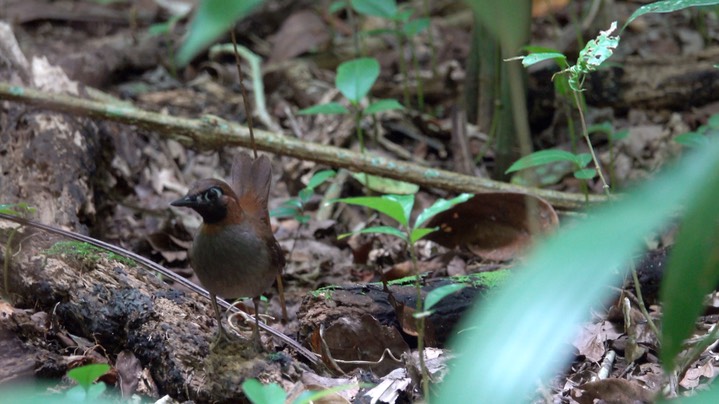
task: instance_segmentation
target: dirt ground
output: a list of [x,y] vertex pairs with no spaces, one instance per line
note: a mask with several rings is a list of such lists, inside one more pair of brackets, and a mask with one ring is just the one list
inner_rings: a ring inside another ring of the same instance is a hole
[[[63,93],[105,105],[105,110],[89,114],[87,104],[63,106],[64,98],[26,103],[4,99],[0,105],[0,208],[18,210],[18,202],[36,208],[26,218],[119,246],[164,267],[159,269],[70,243],[65,236],[0,219],[0,247],[4,273],[0,311],[0,388],[22,384],[41,390],[48,379],[61,390],[70,385],[66,370],[88,363],[110,363],[113,370],[101,379],[119,394],[154,399],[167,395],[178,402],[247,402],[240,384],[249,378],[278,383],[292,400],[305,391],[352,385],[328,398],[333,402],[369,402],[373,386],[391,380],[392,401],[411,402],[421,397],[417,364],[417,333],[412,316],[416,302],[411,255],[402,240],[387,234],[337,236],[368,226],[392,224],[391,220],[356,206],[324,203],[330,199],[377,193],[346,169],[360,163],[328,164],[322,151],[297,150],[312,144],[360,152],[353,115],[302,115],[297,111],[319,103],[342,100],[334,85],[336,65],[353,57],[352,27],[346,13],[328,13],[329,2],[268,1],[236,26],[237,41],[260,57],[262,70],[259,76],[243,63],[260,148],[272,158],[273,178],[269,202],[272,228],[288,262],[283,273],[288,319],[284,321],[276,287],[268,290],[259,309],[270,328],[295,340],[295,344],[263,331],[264,353],[257,353],[244,341],[209,347],[217,325],[208,299],[198,293],[187,251],[202,220],[194,212],[170,207],[199,178],[229,178],[232,161],[240,149],[225,136],[194,137],[186,132],[162,130],[137,118],[115,119],[129,105],[178,125],[188,122],[213,131],[228,122],[247,126],[247,114],[233,54],[225,50],[206,51],[180,70],[171,62],[188,24],[186,16],[164,31],[159,25],[186,11],[182,3],[4,0],[0,11],[0,81],[52,93]],[[694,10],[646,16],[629,25],[608,69],[588,78],[586,123],[610,126],[592,140],[616,192],[649,177],[683,152],[675,137],[700,127],[719,111],[717,68],[719,26],[717,10]],[[362,120],[368,156],[487,179],[493,175],[496,158],[485,124],[467,123],[462,111],[473,18],[462,2],[432,1],[430,28],[411,39],[417,75],[423,79],[424,105],[420,110],[415,97],[404,110],[384,112]],[[430,371],[438,381],[446,371],[447,344],[463,312],[499,283],[531,242],[535,231],[550,232],[580,210],[544,197],[537,218],[527,220],[524,199],[499,191],[462,206],[463,221],[446,216],[435,223],[455,232],[417,244],[423,294],[461,279],[472,285],[442,301],[425,323]],[[574,345],[575,361],[544,390],[545,401],[586,403],[596,398],[611,402],[651,401],[664,379],[657,357],[658,339],[643,322],[628,334],[620,308],[612,306],[586,326]],[[639,2],[618,1],[574,1],[532,17],[531,44],[559,49],[573,59],[578,52],[577,35],[589,40],[613,20],[625,21]],[[534,149],[571,149],[578,117],[554,91],[551,68],[528,69],[529,116]],[[403,100],[400,65],[411,62],[407,47],[400,53],[393,35],[366,37],[365,52],[379,60],[381,74],[372,91],[373,97]],[[651,315],[660,316],[656,287],[673,232],[652,239],[640,273]],[[557,163],[538,175],[545,189],[582,198],[582,183],[572,176],[572,168]],[[715,377],[715,354],[709,349],[687,368],[678,384],[685,391],[704,387]],[[416,194],[415,214],[441,198],[455,197],[457,187],[422,186]],[[295,200],[314,174],[329,168],[337,173],[308,193],[299,213],[288,215],[287,200]],[[608,382],[594,379],[609,351],[616,353]],[[713,303],[697,326],[707,329],[717,321]],[[386,28],[380,18],[361,19],[361,30]],[[252,334],[240,313],[238,332],[245,340]],[[602,186],[596,177],[587,189],[601,199]],[[264,85],[264,104],[255,97],[258,81]],[[264,141],[266,133],[296,142]],[[253,312],[249,301],[239,311]],[[609,141],[626,130],[626,138]],[[511,179],[520,188],[523,176]],[[394,281],[388,291],[382,281]],[[603,4],[595,14],[592,3]],[[624,289],[633,297],[633,284]]]

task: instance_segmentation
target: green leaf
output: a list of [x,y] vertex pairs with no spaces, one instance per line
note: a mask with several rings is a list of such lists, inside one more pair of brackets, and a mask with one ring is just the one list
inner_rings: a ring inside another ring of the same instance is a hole
[[303,204],[307,202],[314,194],[314,190],[308,187],[306,187],[299,191],[298,196],[299,199],[302,203]]
[[[576,336],[579,324],[590,319],[592,308],[600,306],[614,292],[610,287],[621,284],[627,264],[644,245],[644,238],[672,221],[677,210],[692,196],[716,181],[719,164],[719,141],[713,141],[709,146],[688,155],[677,165],[611,203],[589,213],[586,219],[575,220],[572,224],[534,248],[534,252],[515,272],[505,285],[494,292],[493,296],[467,313],[457,329],[462,330],[450,344],[456,359],[449,365],[452,370],[441,385],[436,404],[454,404],[464,402],[475,402],[477,397],[488,403],[515,403],[528,401],[536,391],[537,383],[544,383],[571,360],[572,350],[567,348],[572,338]],[[707,218],[704,223],[716,223],[716,218]]]
[[399,238],[405,241],[408,241],[407,236],[405,233],[394,227],[388,226],[375,226],[367,228],[354,232],[348,234],[386,234],[394,236]]
[[610,136],[613,132],[614,131],[611,122],[607,121],[598,124],[594,124],[587,127],[587,131],[589,134],[598,133],[596,132],[602,133],[608,136]]
[[719,114],[713,114],[713,115],[709,117],[707,122],[707,126],[713,129],[719,129]]
[[93,384],[95,380],[109,371],[111,367],[107,364],[90,364],[69,370],[66,375],[75,381],[86,390]]
[[313,402],[326,402],[320,399],[341,391],[347,390],[358,387],[364,387],[366,386],[355,384],[343,384],[335,387],[323,389],[318,391],[313,391],[309,390],[302,392],[292,404],[309,404]]
[[340,0],[338,1],[334,1],[329,5],[328,10],[329,14],[334,14],[342,10],[347,7],[348,3],[344,0]]
[[329,102],[331,103],[320,104],[309,107],[298,111],[298,114],[303,115],[326,114],[348,114],[349,110],[342,105],[336,102]]
[[404,108],[397,100],[393,99],[381,99],[374,102],[364,109],[363,113],[366,115],[369,115],[390,110],[402,109]]
[[424,310],[431,310],[431,308],[444,298],[468,286],[460,283],[458,284],[452,284],[444,285],[434,289],[427,294],[424,301]]
[[509,173],[533,167],[541,166],[547,164],[562,161],[568,161],[573,163],[577,162],[575,154],[564,150],[553,149],[551,150],[543,150],[535,152],[521,158],[515,162],[507,169],[505,173]]
[[410,233],[410,243],[414,244],[417,241],[421,239],[431,233],[439,229],[438,227],[433,227],[435,228],[417,228],[413,229]]
[[431,206],[425,209],[420,213],[416,219],[414,224],[414,228],[418,228],[421,226],[431,218],[437,214],[447,210],[451,208],[457,204],[465,202],[474,196],[473,194],[463,193],[456,197],[448,200],[443,199],[439,199]]
[[375,16],[390,19],[394,18],[397,14],[397,5],[396,0],[351,0],[351,5],[354,10],[359,13],[368,16]]
[[579,167],[584,167],[592,161],[592,157],[591,154],[587,153],[580,153],[575,155],[575,164]]
[[282,388],[276,383],[272,383],[264,385],[255,379],[246,379],[242,384],[242,390],[250,401],[254,404],[285,404],[286,394]]
[[352,177],[370,190],[385,194],[414,194],[419,190],[419,186],[415,184],[388,178],[371,175],[364,173],[352,173]]
[[597,174],[596,170],[592,168],[586,168],[584,169],[578,170],[573,173],[574,177],[578,179],[585,180],[589,180],[595,177]]
[[709,139],[706,136],[696,132],[688,132],[674,137],[674,141],[677,143],[687,147],[694,148],[705,147],[709,143]]
[[180,48],[177,54],[176,64],[181,67],[185,65],[201,51],[208,46],[221,35],[229,30],[236,21],[246,16],[256,7],[263,2],[260,0],[247,0],[243,1],[229,0],[205,0],[200,2],[195,16],[191,22],[187,38]]
[[622,32],[626,26],[640,16],[650,13],[665,13],[677,11],[690,7],[715,5],[719,4],[719,0],[667,0],[663,1],[659,1],[639,7],[629,18],[625,23],[622,29]]
[[610,35],[616,28],[616,22],[613,22],[608,30],[602,31],[595,39],[588,41],[584,48],[580,51],[576,66],[569,69],[582,74],[586,74],[594,71],[613,54],[614,49],[619,45],[620,37]]
[[404,34],[408,37],[412,37],[427,29],[430,25],[430,19],[425,17],[423,18],[419,18],[408,22],[403,26],[402,30]]
[[379,62],[373,58],[360,58],[344,62],[338,66],[335,83],[340,92],[351,102],[356,105],[365,97],[379,76],[380,69]]
[[618,141],[623,139],[627,137],[630,133],[628,129],[625,129],[618,131],[611,134],[610,137],[613,141]]
[[340,202],[352,205],[363,206],[375,210],[388,216],[401,224],[406,224],[406,219],[402,205],[399,202],[382,197],[353,197],[349,198],[334,199],[332,203]]
[[312,189],[316,188],[318,186],[330,178],[336,175],[336,172],[333,170],[323,170],[315,173],[310,179],[307,184],[307,188]]
[[300,214],[299,210],[295,208],[287,206],[280,206],[270,211],[270,217],[281,218],[290,217],[294,218]]
[[661,287],[660,296],[663,303],[661,358],[665,372],[674,371],[675,358],[682,349],[682,342],[694,332],[696,318],[703,312],[705,295],[714,290],[719,280],[719,228],[716,224],[719,217],[719,164],[715,164],[712,170],[705,172],[705,186],[698,191],[687,206],[685,216],[667,265]]
[[559,66],[566,66],[566,56],[561,53],[555,52],[551,52],[549,53],[533,53],[526,56],[522,59],[522,64],[525,68],[533,65],[543,61],[551,59],[556,61]]
[[399,203],[403,210],[404,217],[399,222],[404,226],[408,228],[409,226],[409,219],[411,215],[412,210],[414,206],[415,198],[415,194],[401,195],[395,195],[391,194],[389,195],[383,195],[382,198],[393,201]]
[[107,386],[106,386],[104,382],[98,382],[100,383],[93,384],[87,389],[87,393],[86,400],[89,400],[94,401],[102,395],[105,391]]

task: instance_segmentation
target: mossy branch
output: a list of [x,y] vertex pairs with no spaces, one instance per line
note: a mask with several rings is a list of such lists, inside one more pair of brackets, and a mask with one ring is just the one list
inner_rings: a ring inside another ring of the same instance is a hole
[[[584,195],[525,187],[423,166],[368,154],[362,154],[335,147],[306,142],[280,134],[261,130],[255,130],[256,145],[259,150],[321,163],[336,168],[346,168],[353,171],[366,173],[460,193],[476,193],[496,191],[525,193],[543,198],[558,208],[576,209],[586,206]],[[213,116],[205,116],[199,119],[189,119],[145,111],[125,104],[119,105],[92,101],[69,95],[48,93],[7,83],[0,83],[0,99],[10,100],[43,107],[51,110],[138,126],[197,149],[216,149],[229,146],[249,147],[251,143],[248,128]],[[609,200],[606,196],[594,195],[589,197],[588,204],[595,204]]]

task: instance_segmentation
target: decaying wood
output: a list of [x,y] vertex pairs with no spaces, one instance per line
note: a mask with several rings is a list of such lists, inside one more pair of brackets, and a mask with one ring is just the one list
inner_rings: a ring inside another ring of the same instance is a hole
[[35,372],[42,368],[42,358],[55,358],[55,376],[59,376],[69,369],[70,360],[57,360],[66,354],[87,355],[94,350],[99,360],[111,358],[123,351],[132,352],[149,371],[161,394],[168,394],[177,399],[203,402],[240,400],[244,397],[240,385],[245,378],[261,377],[280,382],[286,379],[283,374],[299,377],[299,365],[286,355],[284,361],[269,361],[265,354],[254,353],[250,343],[231,343],[209,350],[209,344],[216,329],[208,302],[193,295],[172,289],[161,281],[155,274],[140,268],[134,268],[100,256],[96,258],[78,257],[70,254],[55,256],[47,252],[53,241],[40,234],[30,237],[24,233],[19,238],[27,240],[12,250],[20,250],[11,258],[8,291],[16,308],[31,308],[47,320],[44,332],[40,332],[29,316],[12,315],[3,319],[0,329],[11,330],[10,341],[22,340],[27,350],[32,351],[36,359]]
[[[416,348],[417,341],[414,315],[416,300],[416,290],[411,277],[405,283],[389,285],[390,294],[384,290],[381,284],[372,284],[325,288],[308,295],[303,301],[298,316],[300,324],[300,341],[317,352],[322,352],[325,363],[332,367],[330,356],[345,372],[358,367],[357,363],[346,364],[340,361],[357,361],[378,362],[387,348],[396,359],[411,348]],[[433,313],[425,320],[425,346],[442,347],[458,331],[456,327],[464,311],[496,284],[485,279],[502,279],[506,271],[481,274],[463,280],[470,285],[441,300],[433,309]],[[365,363],[359,367],[367,367],[380,376],[398,367],[398,363],[385,353],[383,361],[375,364]],[[446,279],[423,279],[422,296],[436,288],[458,280]]]

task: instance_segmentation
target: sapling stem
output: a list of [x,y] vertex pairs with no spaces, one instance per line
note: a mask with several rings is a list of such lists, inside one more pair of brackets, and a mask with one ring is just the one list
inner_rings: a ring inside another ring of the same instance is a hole
[[[421,381],[423,394],[425,401],[429,401],[429,377],[424,358],[424,329],[425,315],[420,315],[415,318],[415,326],[417,331],[419,364],[421,372]],[[418,314],[422,313],[424,307],[421,290],[421,277],[417,263],[417,256],[414,243],[408,242],[413,270],[415,274],[416,300],[415,313]],[[410,235],[408,231],[408,238]]]
[[589,136],[583,111],[579,98],[578,92],[573,90],[574,97],[576,105],[578,109],[580,116],[580,120],[582,127],[582,132],[587,144],[595,166],[597,173],[599,176],[603,186],[605,192],[609,197],[610,193],[610,189],[604,177]]

